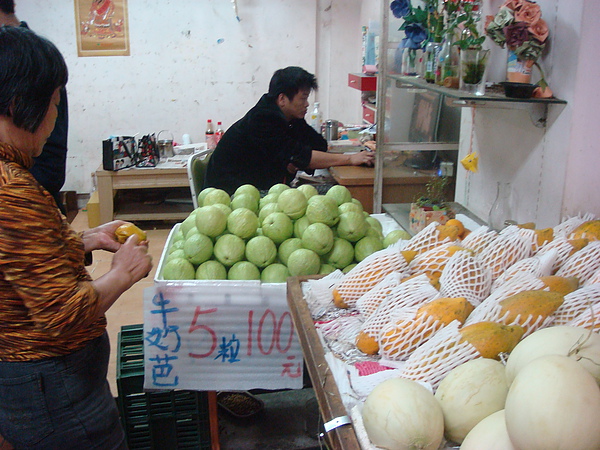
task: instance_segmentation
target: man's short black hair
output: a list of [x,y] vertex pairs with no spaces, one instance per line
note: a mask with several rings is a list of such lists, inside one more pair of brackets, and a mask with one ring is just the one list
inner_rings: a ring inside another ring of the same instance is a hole
[[37,130],[44,118],[50,105],[52,96],[56,89],[66,85],[68,78],[68,70],[63,57],[57,48],[48,40],[23,27],[2,26],[0,30],[0,115],[11,117],[15,126],[32,133]]
[[290,100],[301,90],[317,90],[318,88],[316,77],[302,68],[294,66],[290,66],[276,71],[273,75],[270,82],[268,94],[272,97],[276,97],[283,93]]
[[15,12],[15,5],[14,0],[0,0],[0,11],[1,11],[5,14],[14,14]]

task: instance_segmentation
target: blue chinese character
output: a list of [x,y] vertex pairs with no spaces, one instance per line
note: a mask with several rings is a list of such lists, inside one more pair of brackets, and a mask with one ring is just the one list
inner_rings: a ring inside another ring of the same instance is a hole
[[156,361],[152,368],[152,374],[153,384],[157,386],[178,386],[178,376],[175,376],[174,379],[169,382],[167,381],[160,381],[158,380],[168,379],[170,376],[173,369],[173,365],[169,363],[169,361],[179,359],[175,356],[170,356],[165,354],[164,358],[159,356],[149,358],[150,361]]
[[[164,351],[167,351],[172,346],[171,352],[176,353],[179,351],[181,344],[181,339],[178,331],[180,326],[168,325],[167,314],[179,311],[179,308],[165,308],[170,302],[169,300],[165,299],[162,293],[160,293],[152,299],[152,303],[160,307],[159,309],[149,311],[153,314],[161,314],[163,327],[161,328],[155,327],[150,331],[145,339],[151,346],[155,346]],[[167,342],[163,342],[170,336],[168,335],[173,334],[173,338],[176,342],[171,346]]]
[[232,363],[240,361],[237,357],[239,352],[240,346],[240,341],[236,337],[234,333],[228,343],[225,337],[222,337],[222,343],[219,347],[219,352],[215,358],[215,360],[221,358],[223,363],[226,361]]
[[171,350],[173,353],[177,353],[179,351],[181,344],[181,340],[180,336],[178,332],[179,326],[168,326],[165,330],[157,327],[152,328],[146,337],[146,341],[148,342],[150,346],[155,346],[164,351],[167,351],[170,346],[163,341],[168,338],[169,334],[173,333],[175,341],[175,348]]

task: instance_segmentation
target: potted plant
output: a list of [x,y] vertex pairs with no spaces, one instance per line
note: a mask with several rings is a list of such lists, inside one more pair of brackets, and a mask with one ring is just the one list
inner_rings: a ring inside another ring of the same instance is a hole
[[409,216],[409,226],[411,232],[416,233],[420,231],[434,221],[440,224],[445,224],[447,220],[454,217],[454,214],[446,200],[446,194],[450,180],[446,177],[433,177],[425,186],[426,192],[415,200],[411,205],[411,210]]
[[459,89],[478,95],[484,95],[485,91],[485,77],[484,77],[489,55],[489,49],[483,49],[483,43],[487,35],[480,33],[479,28],[479,13],[470,2],[461,2],[460,8],[454,16],[449,24],[447,32],[450,33],[459,27],[463,29],[460,38],[453,43],[460,48],[460,72]]

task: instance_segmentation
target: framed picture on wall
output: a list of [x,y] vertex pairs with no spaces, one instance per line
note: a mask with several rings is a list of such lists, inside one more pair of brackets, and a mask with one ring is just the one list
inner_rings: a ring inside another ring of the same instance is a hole
[[130,55],[128,25],[127,0],[74,0],[75,8],[76,29],[78,53],[79,57],[92,56],[126,56]]

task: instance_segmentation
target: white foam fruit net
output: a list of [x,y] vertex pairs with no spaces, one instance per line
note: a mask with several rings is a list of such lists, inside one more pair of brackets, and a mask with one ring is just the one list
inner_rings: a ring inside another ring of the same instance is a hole
[[587,286],[600,283],[600,269],[599,269],[586,281],[583,284],[583,286]]
[[583,313],[582,313],[566,325],[584,328],[591,330],[595,332],[600,332],[600,304],[596,303],[597,304],[590,304]]
[[494,242],[487,247],[477,256],[480,262],[486,267],[490,268],[493,281],[497,278],[509,267],[513,264],[522,259],[530,256],[532,251],[531,243],[518,232],[519,228],[515,226],[509,226],[502,231]]
[[[566,325],[578,318],[584,313],[589,312],[590,306],[596,309],[600,303],[600,284],[594,284],[582,287],[566,295],[564,298],[563,304],[558,308],[554,315],[555,316],[553,324],[556,325]],[[598,320],[600,323],[600,316]]]
[[356,303],[358,299],[381,281],[384,277],[393,272],[403,273],[408,267],[408,263],[397,247],[392,246],[376,252],[370,255],[359,263],[352,269],[336,284],[335,288],[341,297],[349,308],[355,307]]
[[524,273],[514,277],[509,281],[494,291],[479,305],[474,309],[467,319],[465,325],[469,325],[475,323],[487,321],[499,322],[501,318],[500,313],[501,309],[500,302],[509,297],[518,293],[530,290],[539,290],[545,288],[545,284],[537,277],[529,273]]
[[401,316],[396,316],[393,321],[388,322],[381,330],[379,336],[379,352],[382,357],[389,360],[404,360],[418,347],[431,338],[434,334],[445,326],[443,322],[432,316],[424,314],[416,317],[414,313],[406,312]]
[[446,242],[436,246],[431,249],[417,255],[409,264],[408,271],[410,275],[417,274],[426,274],[431,277],[435,278],[439,278],[446,263],[452,254],[448,248],[456,244],[450,242]]
[[462,240],[461,244],[462,246],[471,250],[476,254],[480,254],[495,241],[498,237],[498,233],[494,230],[490,230],[487,226],[481,226],[474,230],[470,233]]
[[364,321],[361,331],[378,341],[380,330],[398,315],[407,312],[414,314],[419,307],[437,297],[439,293],[430,283],[427,275],[421,275],[404,282],[395,287],[372,315]]
[[458,251],[449,258],[442,272],[440,279],[440,297],[464,297],[474,306],[478,305],[488,296],[492,280],[490,271],[483,265],[469,251]]
[[492,286],[492,291],[494,291],[514,277],[523,274],[528,273],[536,277],[547,276],[552,275],[552,269],[556,256],[556,251],[552,251],[544,254],[523,259],[517,262],[504,271],[494,282]]
[[334,286],[342,279],[343,275],[342,270],[337,270],[320,279],[308,280],[302,283],[303,294],[314,319],[321,315],[321,311],[328,308],[333,307],[333,298],[332,291]]
[[423,253],[445,242],[451,242],[449,238],[445,238],[444,240],[440,240],[439,232],[437,229],[439,222],[432,222],[410,239],[404,249],[410,251],[414,251],[418,254]]
[[376,311],[379,306],[387,297],[394,288],[399,285],[402,278],[401,274],[397,272],[392,272],[375,286],[360,297],[356,303],[356,307],[363,317],[368,318]]
[[595,219],[594,215],[590,213],[585,213],[565,219],[559,224],[554,227],[554,235],[569,238],[575,229],[582,224],[587,221]]
[[555,275],[567,277],[577,277],[581,286],[600,269],[600,241],[591,241],[584,248],[572,254],[557,271]]
[[467,342],[460,342],[462,337],[459,332],[460,322],[454,321],[436,333],[427,341],[416,349],[408,358],[401,372],[402,377],[430,384],[435,391],[441,381],[451,370],[468,361],[481,356],[474,346]]
[[545,255],[551,252],[555,252],[556,256],[552,268],[552,272],[555,273],[573,253],[574,253],[575,249],[570,241],[566,237],[560,236],[555,238],[550,242],[541,247],[536,254],[536,256],[540,257]]
[[541,246],[538,243],[537,235],[535,230],[518,227],[517,228],[516,232],[520,235],[527,241],[531,244],[532,253],[536,253]]

